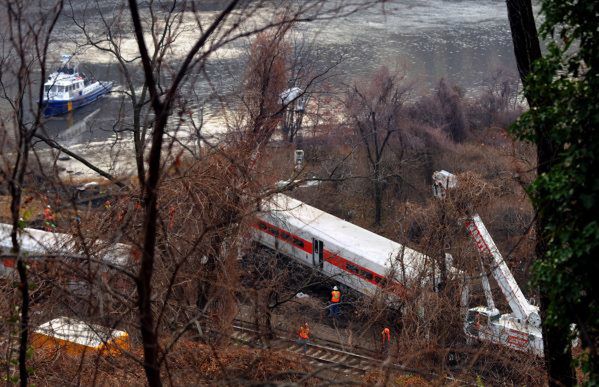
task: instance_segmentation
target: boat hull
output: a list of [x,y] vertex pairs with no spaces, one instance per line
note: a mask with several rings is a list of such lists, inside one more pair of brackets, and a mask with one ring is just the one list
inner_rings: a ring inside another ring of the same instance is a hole
[[45,117],[62,115],[92,103],[111,91],[112,87],[112,82],[102,82],[100,87],[92,92],[69,100],[54,100],[44,101],[43,105],[43,113]]

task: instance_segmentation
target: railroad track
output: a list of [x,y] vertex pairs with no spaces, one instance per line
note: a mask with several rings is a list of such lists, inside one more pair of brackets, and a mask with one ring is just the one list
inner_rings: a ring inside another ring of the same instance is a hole
[[[310,365],[321,368],[329,375],[332,373],[349,377],[362,376],[370,371],[381,367],[381,360],[371,357],[346,351],[341,349],[314,343],[309,343],[305,352],[302,346],[298,345],[294,340],[282,337],[277,337],[273,342],[280,344],[281,348],[286,350],[306,357]],[[231,337],[238,345],[251,346],[256,346],[257,331],[253,329],[237,325],[233,325],[234,330]]]
[[[432,381],[446,380],[444,382],[460,385],[475,385],[471,382],[450,377],[431,374],[425,374],[420,371],[409,369],[398,364],[383,364],[382,360],[374,357],[348,351],[328,345],[322,345],[314,343],[309,343],[305,352],[302,346],[298,345],[294,340],[279,336],[271,341],[280,345],[276,347],[307,357],[308,363],[318,369],[314,373],[315,377],[325,377],[329,378],[338,377],[344,377],[346,381],[355,381],[355,377],[360,377],[373,370],[384,368],[406,374],[416,374]],[[235,345],[257,347],[263,346],[257,340],[258,332],[254,329],[234,324],[231,338]],[[338,380],[341,385],[344,380]]]

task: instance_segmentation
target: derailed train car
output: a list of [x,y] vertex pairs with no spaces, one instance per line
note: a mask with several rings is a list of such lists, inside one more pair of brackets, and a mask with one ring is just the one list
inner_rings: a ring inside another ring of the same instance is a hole
[[384,293],[390,294],[394,298],[403,298],[416,287],[426,287],[433,291],[438,284],[439,276],[434,269],[435,265],[429,257],[400,244],[285,195],[277,194],[262,203],[262,207],[253,226],[253,237],[256,242],[294,259],[302,264],[313,268],[341,283],[365,295],[372,296],[384,289],[392,290]]
[[[66,263],[70,267],[76,268],[77,264],[86,263],[93,263],[102,273],[110,269],[123,269],[131,265],[131,246],[120,243],[113,243],[96,240],[88,242],[84,249],[79,237],[69,234],[49,232],[30,228],[25,228],[19,232],[18,239],[22,255],[29,258],[28,264],[49,265],[60,261],[64,268]],[[11,225],[0,223],[0,277],[13,274],[16,260],[12,252]]]

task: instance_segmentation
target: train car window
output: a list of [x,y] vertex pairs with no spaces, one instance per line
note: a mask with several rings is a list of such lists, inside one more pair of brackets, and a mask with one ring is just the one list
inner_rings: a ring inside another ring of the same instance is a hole
[[291,235],[287,232],[283,231],[281,232],[281,236],[284,240],[288,240],[291,239]]
[[267,229],[267,225],[263,222],[259,222],[258,225],[260,229],[265,230]]
[[372,273],[368,271],[350,263],[346,263],[345,267],[348,271],[352,272],[361,277],[369,281],[375,281],[377,277]]
[[276,238],[279,234],[278,230],[272,227],[270,229],[269,227],[269,232],[275,236]]
[[304,248],[304,242],[301,240],[297,238],[293,238],[293,243],[297,246],[301,248]]
[[371,281],[373,280],[373,276],[372,273],[362,270],[361,271],[361,275],[368,280]]
[[359,268],[349,263],[347,263],[346,266],[347,270],[351,271],[357,274],[359,273]]

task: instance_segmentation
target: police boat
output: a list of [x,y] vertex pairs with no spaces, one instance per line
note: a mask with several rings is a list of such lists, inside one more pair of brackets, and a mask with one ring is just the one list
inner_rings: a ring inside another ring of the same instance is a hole
[[44,95],[42,104],[43,108],[43,113],[45,117],[61,115],[67,113],[84,106],[90,104],[111,91],[113,83],[109,81],[98,81],[92,78],[87,77],[78,71],[77,64],[73,64],[72,59],[70,55],[62,55],[61,65],[58,70],[50,75],[44,85]]

